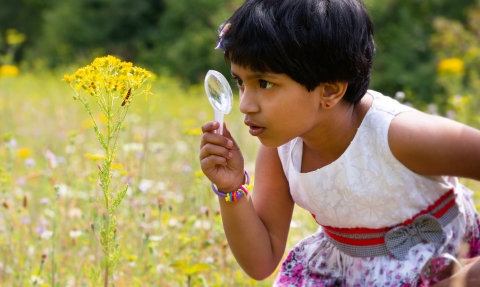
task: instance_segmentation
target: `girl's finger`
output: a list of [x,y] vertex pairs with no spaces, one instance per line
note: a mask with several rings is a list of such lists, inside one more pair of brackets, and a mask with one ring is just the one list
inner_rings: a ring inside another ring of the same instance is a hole
[[218,129],[219,127],[219,123],[214,121],[210,122],[208,122],[202,125],[202,132],[204,133],[208,132],[212,132]]
[[200,149],[204,146],[209,143],[227,148],[231,148],[234,146],[234,142],[230,139],[218,134],[210,132],[205,132],[202,137],[200,145]]
[[227,159],[223,157],[215,155],[211,155],[209,156],[204,158],[200,160],[201,167],[203,171],[211,170],[215,168],[220,165],[221,166],[227,166]]
[[200,160],[207,157],[212,155],[217,156],[224,157],[222,158],[228,159],[232,158],[233,154],[230,150],[224,147],[217,145],[209,143],[207,143],[201,148],[200,153]]
[[224,121],[223,136],[226,138],[230,141],[232,142],[230,144],[230,142],[228,143],[229,147],[229,148],[238,149],[240,149],[239,148],[233,137],[227,127],[225,122]]

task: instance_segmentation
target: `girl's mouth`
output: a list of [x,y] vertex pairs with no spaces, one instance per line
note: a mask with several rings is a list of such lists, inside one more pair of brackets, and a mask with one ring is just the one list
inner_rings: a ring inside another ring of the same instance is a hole
[[257,136],[261,134],[265,131],[265,128],[256,126],[249,126],[249,131],[252,136]]

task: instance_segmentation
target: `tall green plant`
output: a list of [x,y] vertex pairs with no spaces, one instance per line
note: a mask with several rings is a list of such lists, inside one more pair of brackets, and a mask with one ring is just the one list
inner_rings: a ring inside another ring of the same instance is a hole
[[[147,70],[134,66],[128,62],[123,62],[112,56],[108,56],[95,59],[92,64],[79,69],[72,75],[65,75],[63,79],[71,86],[74,92],[74,99],[81,102],[90,116],[94,123],[94,130],[98,140],[105,152],[105,159],[99,169],[98,176],[104,199],[105,216],[99,219],[100,223],[100,241],[104,258],[104,287],[108,286],[109,278],[117,267],[119,255],[119,246],[116,239],[116,211],[127,191],[128,185],[118,191],[112,190],[111,186],[112,172],[111,167],[116,155],[118,144],[118,136],[132,100],[142,94],[149,95],[150,85],[142,90],[141,85],[153,75]],[[106,118],[106,129],[101,130],[92,112],[91,102],[95,103]],[[91,278],[92,285],[99,278]],[[100,274],[97,270],[90,274]]]

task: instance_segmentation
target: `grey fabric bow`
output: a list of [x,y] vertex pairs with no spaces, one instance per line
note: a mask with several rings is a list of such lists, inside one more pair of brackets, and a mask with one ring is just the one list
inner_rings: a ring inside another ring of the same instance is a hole
[[385,244],[390,253],[398,259],[404,259],[411,247],[415,246],[425,240],[436,243],[441,243],[443,239],[444,233],[442,226],[436,218],[428,214],[418,216],[409,226],[401,226],[394,228],[386,233],[385,238]]

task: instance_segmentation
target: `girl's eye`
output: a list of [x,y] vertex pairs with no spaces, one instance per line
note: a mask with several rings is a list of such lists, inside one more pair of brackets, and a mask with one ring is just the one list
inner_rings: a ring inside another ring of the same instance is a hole
[[273,85],[273,84],[267,81],[263,80],[259,80],[260,87],[263,89],[269,89],[274,86]]
[[243,86],[243,81],[239,78],[234,78],[235,81],[236,79],[237,85],[239,88]]

